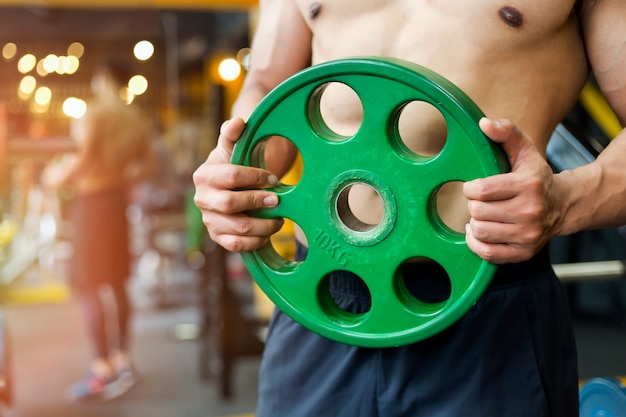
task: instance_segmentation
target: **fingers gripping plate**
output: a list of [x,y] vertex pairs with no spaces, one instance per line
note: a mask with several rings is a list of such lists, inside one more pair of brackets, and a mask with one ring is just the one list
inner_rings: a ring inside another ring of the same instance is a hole
[[[253,112],[233,153],[232,163],[264,168],[264,145],[270,137],[279,136],[291,141],[298,149],[304,162],[303,174],[297,184],[279,184],[274,190],[281,200],[277,208],[255,212],[260,217],[283,217],[293,220],[306,234],[308,245],[307,259],[298,262],[282,258],[269,243],[259,250],[243,253],[244,262],[259,286],[282,311],[307,328],[335,341],[366,347],[388,347],[416,342],[442,331],[460,318],[473,306],[489,284],[496,267],[475,255],[466,245],[464,235],[449,224],[437,209],[439,192],[447,186],[508,171],[508,163],[501,149],[485,137],[477,124],[483,114],[467,96],[450,82],[432,71],[408,62],[390,59],[354,58],[314,66],[291,77],[272,91]],[[415,103],[427,105],[445,120],[445,144],[435,151],[416,152],[404,143],[400,127],[404,110]],[[434,300],[420,300],[408,289],[405,277],[402,266],[411,260],[425,258],[439,264],[449,280],[446,298]],[[324,91],[330,85],[340,85],[352,91],[362,107],[362,119],[356,131],[346,131],[328,124],[322,112]],[[369,310],[358,313],[347,312],[338,305],[328,289],[329,275],[343,270],[361,279],[370,296]],[[381,207],[383,215],[374,219],[365,219],[350,210],[351,191],[358,187]]]

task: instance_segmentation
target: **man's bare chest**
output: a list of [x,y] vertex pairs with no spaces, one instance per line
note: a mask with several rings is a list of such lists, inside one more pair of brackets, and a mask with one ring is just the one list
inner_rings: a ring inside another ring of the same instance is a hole
[[523,42],[548,36],[571,20],[575,13],[576,0],[560,0],[531,2],[518,0],[507,1],[499,0],[490,0],[477,2],[433,0],[295,0],[302,15],[316,37],[331,38],[339,33],[352,33],[353,38],[369,34],[380,37],[382,34],[409,35],[421,36],[424,41],[433,40],[445,33],[455,33],[459,35],[476,32],[502,37],[502,41]]

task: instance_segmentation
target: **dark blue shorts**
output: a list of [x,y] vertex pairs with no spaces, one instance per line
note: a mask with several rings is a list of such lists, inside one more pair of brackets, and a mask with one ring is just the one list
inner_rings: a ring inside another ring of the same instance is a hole
[[[552,271],[547,254],[544,250],[530,261],[500,267],[488,290],[466,316],[446,330],[424,341],[412,345],[382,349],[361,348],[334,342],[308,331],[278,310],[273,314],[261,367],[259,397],[256,417],[470,417],[578,417],[578,384],[576,346],[564,291]],[[344,309],[357,312],[368,309],[369,298],[359,279],[351,281],[349,274],[342,273],[340,279],[330,280],[334,299]],[[420,274],[419,282],[424,282],[424,276],[431,274],[435,283],[441,271],[430,264],[413,264],[404,274]],[[410,289],[415,293],[435,299],[447,289],[428,286]],[[299,247],[301,260],[304,254]]]

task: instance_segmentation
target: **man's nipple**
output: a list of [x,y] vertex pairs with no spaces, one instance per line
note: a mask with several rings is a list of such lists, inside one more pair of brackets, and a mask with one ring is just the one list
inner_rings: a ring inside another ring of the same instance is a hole
[[523,16],[521,12],[517,9],[513,7],[508,6],[504,6],[498,10],[498,14],[501,20],[510,26],[514,28],[518,28],[522,26],[524,22]]
[[313,20],[314,19],[319,15],[322,9],[322,4],[318,2],[314,2],[310,4],[309,9],[309,18]]

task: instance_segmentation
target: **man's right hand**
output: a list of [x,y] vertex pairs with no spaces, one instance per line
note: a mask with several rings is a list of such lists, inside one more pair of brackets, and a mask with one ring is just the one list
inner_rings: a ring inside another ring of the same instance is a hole
[[265,169],[230,164],[233,149],[245,126],[245,122],[240,118],[234,118],[224,123],[221,127],[216,147],[209,155],[207,159],[193,174],[195,189],[194,201],[202,213],[203,221],[212,240],[229,251],[240,252],[258,249],[267,243],[271,235],[281,229],[283,223],[283,219],[262,219],[249,216],[245,213],[253,209],[275,207],[279,202],[276,194],[262,189],[278,184],[277,177]]

